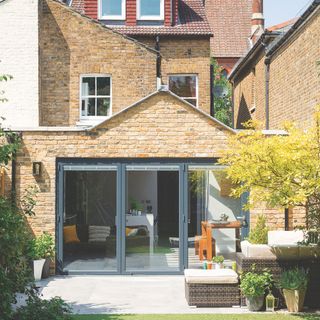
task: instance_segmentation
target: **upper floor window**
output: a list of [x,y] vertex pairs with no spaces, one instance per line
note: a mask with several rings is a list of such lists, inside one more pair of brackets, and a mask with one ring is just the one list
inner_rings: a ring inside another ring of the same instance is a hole
[[169,90],[170,90],[177,95],[197,107],[198,105],[198,80],[196,75],[170,75],[169,78]]
[[86,75],[81,77],[81,93],[80,91],[81,99],[81,118],[88,118],[100,116],[107,117],[111,115],[111,77],[104,75]]
[[99,0],[99,19],[114,20],[125,20],[126,14],[126,0]]
[[164,18],[164,0],[137,0],[137,19],[140,20],[163,20]]

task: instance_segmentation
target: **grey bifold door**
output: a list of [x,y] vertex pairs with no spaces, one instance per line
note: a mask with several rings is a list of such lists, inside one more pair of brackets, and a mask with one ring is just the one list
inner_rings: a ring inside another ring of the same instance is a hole
[[182,167],[178,165],[126,165],[124,175],[124,187],[123,191],[124,199],[123,227],[122,239],[126,240],[122,242],[123,264],[123,269],[125,273],[177,273],[182,271],[183,259],[183,234],[182,221],[183,209],[181,191]]
[[81,166],[77,165],[66,165],[59,166],[58,201],[59,212],[58,219],[58,267],[64,272],[77,274],[78,273],[120,273],[120,242],[119,242],[121,230],[120,225],[120,212],[121,208],[120,187],[120,165]]
[[74,165],[58,164],[58,183],[57,187],[58,201],[57,229],[58,269],[62,272],[73,274],[91,273],[95,274],[106,273],[128,274],[141,273],[182,273],[185,257],[183,250],[184,223],[183,184],[183,165],[130,165],[121,163],[113,165]]

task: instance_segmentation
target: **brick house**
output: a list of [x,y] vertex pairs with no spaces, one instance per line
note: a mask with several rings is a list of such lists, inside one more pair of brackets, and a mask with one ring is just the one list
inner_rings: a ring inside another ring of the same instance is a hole
[[[255,44],[245,57],[241,59],[232,71],[229,78],[233,86],[233,92],[234,110],[233,114],[234,128],[239,129],[243,128],[242,124],[251,119],[260,121],[266,129],[274,130],[283,129],[283,121],[295,121],[300,126],[308,126],[312,120],[315,107],[320,104],[320,85],[319,68],[316,63],[320,58],[320,1],[313,1],[299,19],[295,19],[267,29],[257,40]],[[291,229],[304,223],[305,212],[298,208],[293,208],[285,212],[274,209],[271,210],[262,205],[250,211],[251,223],[255,221],[257,214],[267,214],[269,224],[272,228],[276,227]]]
[[291,120],[302,126],[307,125],[312,121],[314,107],[320,103],[320,89],[319,68],[315,63],[320,60],[320,1],[314,1],[299,19],[289,21],[283,24],[267,29],[244,58],[239,62],[230,75],[230,79],[233,84],[234,96],[234,128],[242,128],[242,123],[250,119],[256,119],[262,122],[266,129],[281,129],[284,121]]
[[[30,226],[36,235],[44,231],[55,235],[57,252],[55,269],[59,273],[102,273],[121,274],[144,273],[181,273],[185,267],[200,267],[200,262],[194,251],[195,238],[201,231],[201,221],[227,215],[230,221],[236,221],[240,217],[248,219],[248,213],[241,210],[243,200],[230,198],[230,184],[216,163],[227,145],[227,138],[236,132],[210,116],[210,40],[212,33],[201,1],[191,0],[178,1],[154,0],[154,6],[148,6],[149,1],[138,0],[139,7],[135,7],[136,1],[73,1],[71,6],[54,0],[21,0],[29,11],[17,12],[16,1],[5,1],[0,4],[0,25],[12,39],[0,38],[3,51],[0,73],[13,73],[14,79],[3,86],[9,101],[0,105],[0,112],[7,118],[5,125],[22,134],[22,147],[6,176],[6,184],[20,198],[30,185],[35,185],[39,191],[37,198],[36,216],[29,219]],[[217,252],[235,253],[236,241],[234,230],[217,230],[214,235],[217,240]],[[17,39],[26,37],[31,27],[33,31],[31,39],[21,44]],[[243,236],[248,232],[248,226],[243,226]],[[125,16],[124,23],[115,24]],[[96,11],[99,2],[102,12]]]

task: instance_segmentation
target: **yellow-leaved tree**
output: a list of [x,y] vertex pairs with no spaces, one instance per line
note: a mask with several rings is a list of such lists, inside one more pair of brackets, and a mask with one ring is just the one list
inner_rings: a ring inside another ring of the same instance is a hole
[[233,190],[233,195],[239,197],[245,192],[250,192],[250,199],[247,208],[263,201],[270,207],[277,207],[288,208],[294,206],[301,206],[306,208],[306,225],[309,230],[313,229],[320,232],[320,106],[316,109],[313,125],[307,129],[301,129],[291,123],[284,126],[287,133],[268,136],[251,123],[247,123],[247,129],[230,138],[228,150],[220,161],[221,164],[227,165],[227,175],[236,186]]

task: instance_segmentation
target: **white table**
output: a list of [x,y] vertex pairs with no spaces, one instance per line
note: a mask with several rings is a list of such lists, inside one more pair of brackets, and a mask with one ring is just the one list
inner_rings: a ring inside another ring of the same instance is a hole
[[126,225],[127,227],[140,226],[146,226],[149,233],[149,237],[150,253],[153,253],[154,247],[154,217],[152,213],[144,213],[139,216],[138,215],[126,214]]

